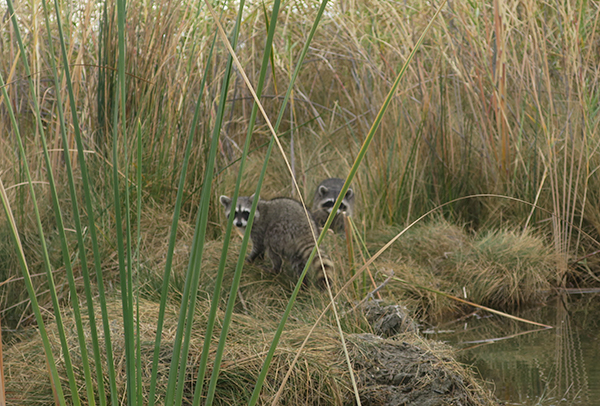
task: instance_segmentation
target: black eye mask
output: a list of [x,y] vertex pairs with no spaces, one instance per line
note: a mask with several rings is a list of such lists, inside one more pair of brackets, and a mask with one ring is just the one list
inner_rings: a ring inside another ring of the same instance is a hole
[[323,205],[324,208],[328,209],[333,208],[333,207],[335,203],[335,201],[333,200],[330,200],[326,201]]
[[[334,204],[335,204],[335,200],[327,200],[323,205],[323,206],[325,209],[329,209],[333,208]],[[347,206],[342,202],[338,210],[345,211],[347,210]]]

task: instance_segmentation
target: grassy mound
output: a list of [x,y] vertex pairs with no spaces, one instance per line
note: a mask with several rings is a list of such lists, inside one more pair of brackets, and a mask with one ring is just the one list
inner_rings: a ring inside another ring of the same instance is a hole
[[488,306],[504,309],[512,309],[522,306],[527,306],[544,300],[552,281],[556,275],[557,265],[553,255],[540,238],[525,234],[521,234],[510,231],[497,231],[484,233],[475,238],[468,249],[459,250],[452,258],[456,267],[455,280],[458,286],[464,286],[470,300]]
[[[413,402],[425,398],[437,400],[433,404],[444,404],[449,399],[459,399],[463,405],[493,405],[488,393],[477,384],[471,374],[453,360],[449,348],[423,339],[414,334],[401,335],[395,340],[386,340],[370,334],[349,334],[348,339],[353,365],[358,377],[359,392],[367,404],[380,404],[381,399],[392,401],[401,395]],[[352,404],[353,393],[340,339],[335,329],[326,325],[319,325],[313,332],[280,395],[279,404],[296,405],[316,404],[329,405]],[[276,326],[276,320],[235,313],[229,336],[216,393],[217,404],[237,404],[247,402]],[[39,335],[35,334],[7,349],[4,354],[8,398],[12,404],[28,405],[53,404],[53,396]],[[311,325],[299,320],[291,320],[287,325],[268,375],[260,403],[270,405]],[[139,302],[140,314],[142,373],[146,390],[149,384],[158,303],[143,300]],[[188,364],[190,372],[185,382],[184,399],[191,399],[204,338],[202,333],[210,303],[206,300],[198,300]],[[157,387],[159,397],[164,396],[176,329],[177,311],[176,306],[169,306],[164,329]],[[125,367],[120,361],[124,356],[120,302],[114,298],[109,305],[118,383],[121,393],[125,392]],[[56,354],[60,352],[55,323],[48,323],[49,335]],[[72,315],[66,314],[65,325],[72,343],[76,340]],[[83,388],[84,380],[82,370],[76,368],[78,385]],[[213,361],[219,330],[213,337],[213,345],[209,359]],[[74,353],[75,363],[81,357]]]
[[[530,306],[545,300],[548,290],[556,278],[557,260],[542,238],[509,230],[481,233],[473,235],[443,219],[437,219],[430,222],[417,225],[405,233],[382,257],[379,266],[388,272],[392,270],[396,276],[408,282],[408,284],[388,284],[388,291],[400,302],[404,303],[425,318],[438,319],[446,315],[459,313],[464,306],[443,296],[421,288],[429,288],[460,297],[464,297],[473,302],[500,310],[509,311],[519,307]],[[372,253],[378,250],[384,241],[388,241],[402,230],[395,228],[368,236],[373,242],[369,247]]]
[[[292,374],[282,399],[287,405],[302,399],[308,404],[340,404],[348,394],[347,383],[349,379],[345,371],[338,338],[332,329],[321,328],[316,331],[303,354],[300,362]],[[236,314],[229,334],[227,351],[224,357],[216,396],[217,404],[235,404],[249,397],[276,326],[275,322]],[[7,374],[7,397],[17,404],[52,404],[53,398],[40,339],[36,335],[11,347],[5,353],[5,363]],[[277,387],[293,358],[295,351],[307,333],[306,325],[292,323],[288,327],[274,360],[265,389],[267,394]],[[141,350],[145,392],[150,385],[149,381],[154,343],[155,326],[159,308],[158,303],[142,300],[140,306]],[[165,394],[177,321],[177,309],[171,305],[167,311],[166,324],[163,333],[163,349],[160,361],[157,388],[159,398]],[[198,303],[194,325],[194,334],[188,359],[189,370],[196,375],[204,338],[202,334],[210,302],[201,299]],[[123,328],[119,301],[115,299],[109,304],[115,360],[123,360],[124,354]],[[192,399],[196,377],[188,373],[185,385],[185,398]],[[125,390],[125,368],[120,362],[117,366],[117,379],[121,392]],[[55,325],[50,322],[49,329],[55,353],[60,351]],[[72,317],[65,317],[66,330],[74,333],[74,322]],[[213,337],[213,352],[221,332],[217,330]],[[82,372],[77,378],[79,385],[84,385]]]

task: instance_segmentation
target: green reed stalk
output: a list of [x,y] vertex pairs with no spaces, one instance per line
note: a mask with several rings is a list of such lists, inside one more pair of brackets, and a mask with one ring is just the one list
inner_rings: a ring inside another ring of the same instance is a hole
[[[213,53],[216,40],[216,33],[210,49],[210,50],[196,105],[195,113],[192,122],[183,161],[179,182],[170,234],[162,286],[159,313],[157,324],[157,333],[155,343],[152,369],[151,382],[157,382],[158,366],[163,327],[164,325],[164,318],[173,258],[178,223],[181,210],[186,176],[193,144],[193,138],[200,118],[201,102],[209,72],[209,68]],[[156,389],[156,385],[152,384],[150,388],[148,405],[153,406],[155,403]]]
[[[198,406],[200,401],[203,387],[212,335],[219,303],[224,272],[232,231],[233,217],[228,221],[223,241],[222,255],[220,261],[216,279],[214,291],[211,303],[211,307],[205,332],[205,339],[201,356],[193,403],[194,406]],[[254,151],[263,147],[269,144],[268,142],[252,150],[249,149],[252,131],[249,130],[254,128],[255,119],[251,118],[248,132],[243,151],[242,156],[226,166],[219,173],[230,167],[234,163],[240,162],[240,174],[242,173],[241,169],[245,167],[246,158]],[[238,176],[232,199],[232,206],[237,202],[242,176]],[[247,249],[248,241],[246,244],[242,243],[243,252],[240,252],[240,257],[244,259]]]
[[[176,394],[176,383],[184,381],[192,325],[200,274],[200,266],[202,259],[211,194],[214,169],[220,131],[222,124],[232,67],[231,58],[229,59],[225,73],[218,110],[212,137],[202,189],[199,212],[195,231],[192,251],[187,273],[179,319],[174,346],[165,403],[168,406],[174,403]],[[241,23],[243,4],[242,0],[234,29],[232,42],[236,43]],[[181,389],[177,387],[177,394],[181,393]],[[185,340],[181,341],[184,334],[185,327]]]
[[[286,322],[302,283],[305,274],[314,256],[316,250],[313,250],[305,268],[297,283],[295,288],[291,295],[277,330],[272,341],[270,348],[262,367],[250,400],[249,406],[255,405],[257,401],[277,346]],[[328,0],[323,0],[321,3],[312,26],[300,55],[280,109],[279,114],[274,129],[276,133],[282,120],[296,80],[300,71],[312,40],[325,10]],[[257,197],[266,173],[266,169],[275,141],[274,135],[272,137],[265,157],[265,161],[258,182],[256,192]],[[255,198],[253,202],[249,220],[253,220],[254,213],[256,209],[258,198]],[[249,231],[245,236],[249,235]]]
[[[85,378],[88,401],[91,405],[95,405],[94,389],[88,357],[88,353],[79,305],[79,301],[68,249],[63,220],[53,179],[50,180],[52,197],[57,225],[57,229],[61,239],[63,258],[70,288],[75,322],[76,322],[78,339],[82,358],[83,369]],[[48,41],[51,65],[56,93],[61,135],[64,151],[64,156],[69,182],[69,186],[76,224],[76,229],[79,245],[79,256],[85,256],[85,247],[83,233],[80,222],[76,191],[70,159],[66,130],[66,125],[63,110],[63,104],[60,89],[60,84],[54,54],[55,56],[53,41]],[[88,303],[88,313],[90,313],[90,327],[93,340],[92,347],[96,364],[96,369],[99,385],[99,398],[102,405],[106,403],[102,381],[102,367],[95,321],[90,280],[87,270],[82,272]],[[43,139],[44,155],[48,169],[48,176],[52,179],[52,171],[45,139]],[[48,8],[46,1],[42,0],[47,31],[51,33]],[[61,39],[64,43],[64,36],[58,7],[55,3],[57,22]],[[72,83],[69,76],[66,84],[72,94]]]
[[[137,153],[136,160],[137,168],[136,173],[137,213],[136,225],[137,229],[136,256],[137,262],[136,271],[136,286],[140,287],[139,276],[139,272],[141,268],[140,257],[141,235],[142,192],[142,146],[143,148],[142,137],[141,124],[138,120],[137,135]],[[138,320],[136,333],[137,335],[137,354],[136,358],[137,380],[137,397],[140,403],[143,398],[142,387],[141,343],[139,301],[139,290],[138,288],[136,298],[136,316]]]
[[[125,189],[124,193],[125,205],[125,263],[126,267],[125,271],[127,280],[126,285],[129,315],[132,322],[130,329],[130,336],[126,338],[126,351],[129,347],[131,358],[129,365],[127,380],[133,383],[131,390],[128,386],[128,395],[135,400],[134,404],[141,404],[142,399],[137,397],[139,387],[142,382],[137,382],[138,372],[136,369],[139,359],[139,353],[135,351],[136,344],[139,340],[134,329],[139,330],[139,318],[134,316],[133,268],[132,260],[131,223],[131,216],[129,178],[129,164],[130,162],[128,148],[127,137],[123,137],[123,155],[125,159],[124,166]],[[123,109],[122,113],[123,123],[125,120],[125,113]],[[115,210],[120,212],[120,207],[115,204]],[[122,82],[122,87],[125,87],[125,82]],[[125,289],[121,285],[121,292]],[[114,187],[118,187],[115,182]],[[127,318],[124,317],[124,323]],[[115,163],[117,157],[115,155]]]
[[[190,343],[193,324],[192,322],[195,309],[195,306],[191,305],[188,311],[188,323],[186,324],[185,335],[181,359],[179,376],[177,382],[176,399],[174,404],[180,404],[183,397],[183,392],[186,363]],[[226,97],[229,84],[228,79],[222,94],[221,105],[223,114],[215,125],[215,129],[219,128],[219,131],[214,131],[211,147],[210,160],[213,166],[211,177],[214,172],[214,163],[220,130],[224,115]],[[199,373],[206,369],[206,358],[208,355],[216,313],[216,308],[211,307],[211,311],[205,333],[205,345],[207,350],[202,353]],[[201,203],[207,199],[205,204],[200,204],[207,210],[210,203],[210,195],[212,179],[205,178],[203,185]],[[218,302],[220,298],[221,285],[223,277],[223,273],[219,270],[213,294],[213,304],[218,307]],[[196,293],[198,287],[200,274],[199,270],[201,259],[201,255],[197,258],[194,270],[198,270],[191,285]],[[196,386],[194,398],[194,402],[199,402],[204,373],[201,381],[196,381]],[[197,241],[203,245],[204,241],[204,234],[202,234],[202,240]],[[223,249],[223,256],[227,253],[226,246]],[[195,303],[196,294],[194,293],[192,303]],[[241,17],[237,20],[241,25]],[[205,222],[203,232],[207,228]],[[201,363],[204,358],[204,364]]]
[[[247,231],[244,236],[228,300],[210,382],[207,396],[206,405],[211,405],[213,402],[223,353],[240,282],[242,268],[244,263],[252,225],[262,183],[259,181],[247,226]],[[199,405],[207,360],[204,356],[210,344],[212,333],[212,328],[218,307],[218,302],[220,294],[221,282],[223,278],[229,243],[233,226],[234,215],[228,219],[222,254],[220,261],[217,279],[218,283],[215,287],[209,318],[209,325],[211,329],[206,331],[202,362],[201,362],[194,399],[194,406]],[[273,62],[273,41],[279,13],[280,1],[276,0],[273,5],[271,16],[271,23],[267,22],[267,37],[263,51],[263,57],[256,91],[259,99],[264,86],[269,61]],[[258,106],[255,102],[252,109],[235,189],[232,199],[232,205],[235,206],[238,198],[246,161],[258,112]],[[267,167],[268,159],[266,157],[263,169]],[[242,10],[243,2],[240,7],[240,14]]]
[[[46,359],[51,375],[51,381],[60,405],[66,404],[52,350],[40,308],[22,247],[17,227],[4,186],[0,177],[0,194],[7,219],[10,225],[10,234],[18,254],[18,259],[23,275],[25,284],[27,289],[43,343]],[[22,141],[17,123],[1,72],[0,75],[0,85],[17,140],[18,140],[20,152],[23,152]],[[70,356],[64,335],[64,329],[61,322],[59,329],[69,381],[72,391],[76,386],[73,375],[73,370],[70,360]],[[38,225],[41,230],[41,225],[37,203],[35,196],[29,167],[25,159],[25,155],[21,153],[24,171],[28,181]],[[55,293],[51,272],[48,272],[49,278],[49,285],[54,293],[53,298],[57,324],[61,317],[57,303],[54,299]],[[40,235],[46,268],[50,264],[46,259],[48,254],[43,233]],[[76,389],[73,399],[74,404],[80,404]],[[13,20],[15,17],[14,8],[11,12]],[[12,2],[9,0],[9,9],[12,9]],[[15,30],[19,39],[19,31]]]
[[[140,345],[140,338],[138,333],[140,329],[138,301],[133,299],[138,299],[135,295],[140,292],[136,289],[134,293],[132,240],[130,190],[129,171],[131,159],[128,150],[128,142],[124,136],[123,149],[123,155],[125,158],[124,168],[125,188],[125,220],[126,230],[125,234],[126,240],[126,258],[127,290],[128,302],[132,320],[134,319],[134,307],[136,308],[135,315],[135,323],[132,327],[131,334],[131,349],[132,357],[130,373],[134,375],[128,378],[135,383],[131,391],[131,395],[135,400],[135,404],[142,404],[141,383],[141,372],[137,365],[141,365],[141,353],[137,349]],[[141,202],[137,203],[137,218],[141,218]],[[141,140],[141,131],[139,121],[137,130],[138,140],[138,145]],[[136,178],[139,177],[140,165],[137,166]],[[137,184],[137,193],[140,193],[141,184]],[[139,236],[140,231],[139,226],[137,230]]]
[[[115,406],[118,404],[115,367],[114,367],[110,325],[107,310],[103,275],[96,229],[92,195],[80,128],[68,59],[68,53],[66,48],[62,26],[58,1],[54,2],[61,49],[62,62],[66,80],[78,156],[85,201],[90,235],[94,259],[97,286],[101,309],[107,362],[108,376],[111,398],[111,404]],[[76,231],[79,248],[79,256],[83,275],[92,343],[98,381],[99,400],[101,405],[107,404],[104,392],[102,365],[102,360],[99,348],[100,347],[93,303],[93,296],[88,267],[84,239],[84,233],[79,214],[79,207],[75,190],[75,185],[66,136],[63,136],[64,157],[67,168],[67,172]]]
[[[64,227],[50,161],[39,105],[31,78],[29,66],[14,12],[14,9],[11,13],[23,62],[28,78],[34,104],[34,110],[40,131],[44,157],[48,170],[48,176],[55,215],[61,241],[61,249],[65,263],[67,277],[72,294],[75,298],[73,305],[81,351],[84,373],[87,385],[89,401],[94,405],[93,385],[91,379],[91,373],[87,356],[87,350],[76,291],[74,277],[72,271]],[[34,191],[31,185],[31,179],[28,164],[24,162],[25,168],[30,184],[30,189],[39,230],[44,261],[48,277],[49,289],[54,307],[56,318],[56,323],[63,348],[66,369],[71,389],[74,404],[80,404],[77,387],[75,380],[59,305],[51,271],[51,267]],[[25,160],[25,153],[20,135],[17,128],[17,136],[21,154]],[[49,26],[47,5],[44,3],[45,18],[47,27]],[[56,84],[59,82],[55,64],[53,63],[53,72]],[[55,379],[54,384],[56,391],[60,390],[60,382]],[[63,136],[65,132],[64,116],[61,120]],[[12,2],[9,2],[9,9],[12,9]],[[51,45],[51,55],[55,54]],[[62,106],[58,108],[62,116]],[[59,86],[56,86],[58,92]]]
[[[133,328],[135,322],[133,312],[132,284],[131,269],[130,254],[129,234],[130,230],[128,221],[127,230],[127,241],[124,240],[121,207],[121,200],[119,184],[119,164],[118,160],[119,130],[123,135],[124,142],[126,146],[126,107],[125,44],[125,19],[126,13],[125,0],[117,0],[118,51],[116,101],[113,107],[113,192],[115,212],[115,220],[122,306],[123,316],[125,347],[125,356],[128,405],[133,406],[138,404],[135,394],[136,383],[135,358],[135,334]],[[126,196],[126,208],[128,208],[128,197]],[[130,212],[126,211],[127,220]],[[119,127],[119,116],[121,123]],[[126,194],[128,189],[126,185]]]

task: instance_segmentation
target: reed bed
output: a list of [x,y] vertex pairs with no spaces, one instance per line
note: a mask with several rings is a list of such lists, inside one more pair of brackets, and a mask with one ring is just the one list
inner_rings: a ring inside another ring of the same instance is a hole
[[[353,252],[348,256],[346,242],[336,236],[324,238],[339,270],[333,281],[334,295],[382,245],[429,211],[438,213],[415,225],[342,294],[345,305],[363,299],[393,271],[415,285],[409,288],[390,282],[378,294],[391,301],[407,300],[417,316],[430,319],[464,310],[462,306],[416,286],[427,286],[507,310],[543,301],[550,286],[596,285],[600,234],[598,155],[599,5],[593,2],[552,4],[527,0],[440,4],[442,9],[424,2],[227,2],[225,6],[185,1],[156,3],[109,0],[98,3],[0,2],[0,62],[0,134],[0,176],[5,215],[0,222],[0,280],[14,279],[0,288],[3,326],[17,330],[37,323],[44,339],[44,320],[56,324],[67,375],[60,376],[76,405],[78,383],[69,366],[69,348],[76,346],[61,328],[61,314],[72,305],[80,347],[89,331],[110,338],[106,297],[121,294],[125,354],[123,367],[128,380],[117,384],[111,361],[111,342],[92,337],[95,362],[81,364],[87,384],[105,372],[107,396],[95,382],[82,397],[117,404],[117,391],[132,404],[156,401],[156,392],[133,392],[144,379],[138,364],[145,345],[136,311],[159,301],[157,331],[179,316],[171,366],[173,371],[190,349],[196,300],[211,301],[199,374],[213,373],[205,388],[202,376],[191,399],[213,402],[230,324],[234,334],[237,315],[265,310],[278,322],[254,392],[236,395],[255,405],[288,316],[304,319],[291,309],[324,309],[332,299],[326,294],[305,294],[284,278],[266,278],[260,267],[242,265],[248,241],[237,242],[217,200],[220,194],[250,195],[259,187],[262,197],[289,196],[310,200],[315,187],[324,177],[350,175],[357,198]],[[342,330],[355,333],[366,329],[362,321],[339,318],[337,310],[326,319],[341,340],[346,380],[354,381]],[[168,376],[166,404],[182,398],[186,370]],[[234,63],[216,23],[222,24],[240,64]],[[157,377],[161,342],[156,340],[150,375]],[[256,91],[268,121],[259,112],[242,72]],[[217,345],[214,370],[210,370],[206,350]],[[109,369],[94,371],[102,350]],[[273,127],[284,152],[274,151]],[[58,382],[57,371],[49,360],[50,375]],[[164,313],[171,305],[178,309],[178,315]],[[223,336],[212,342],[213,328]],[[51,342],[42,339],[48,357]],[[91,317],[85,328],[78,317]],[[92,318],[100,307],[98,325]]]

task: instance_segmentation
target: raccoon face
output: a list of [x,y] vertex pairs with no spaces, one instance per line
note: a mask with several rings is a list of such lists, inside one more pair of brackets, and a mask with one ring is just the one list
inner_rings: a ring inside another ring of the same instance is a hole
[[[227,219],[233,213],[234,217],[233,224],[243,233],[247,225],[251,209],[252,203],[252,197],[238,197],[237,203],[233,211],[232,208],[232,199],[229,197],[224,195],[220,197],[220,203],[224,206]],[[258,221],[259,217],[258,209],[255,213],[254,222]]]
[[[319,195],[324,199],[319,203],[320,208],[327,211],[330,214],[338,196],[339,192],[331,189],[324,186],[319,186],[318,191]],[[349,203],[353,198],[353,192],[351,188],[349,188],[337,211],[337,214],[347,212]]]

